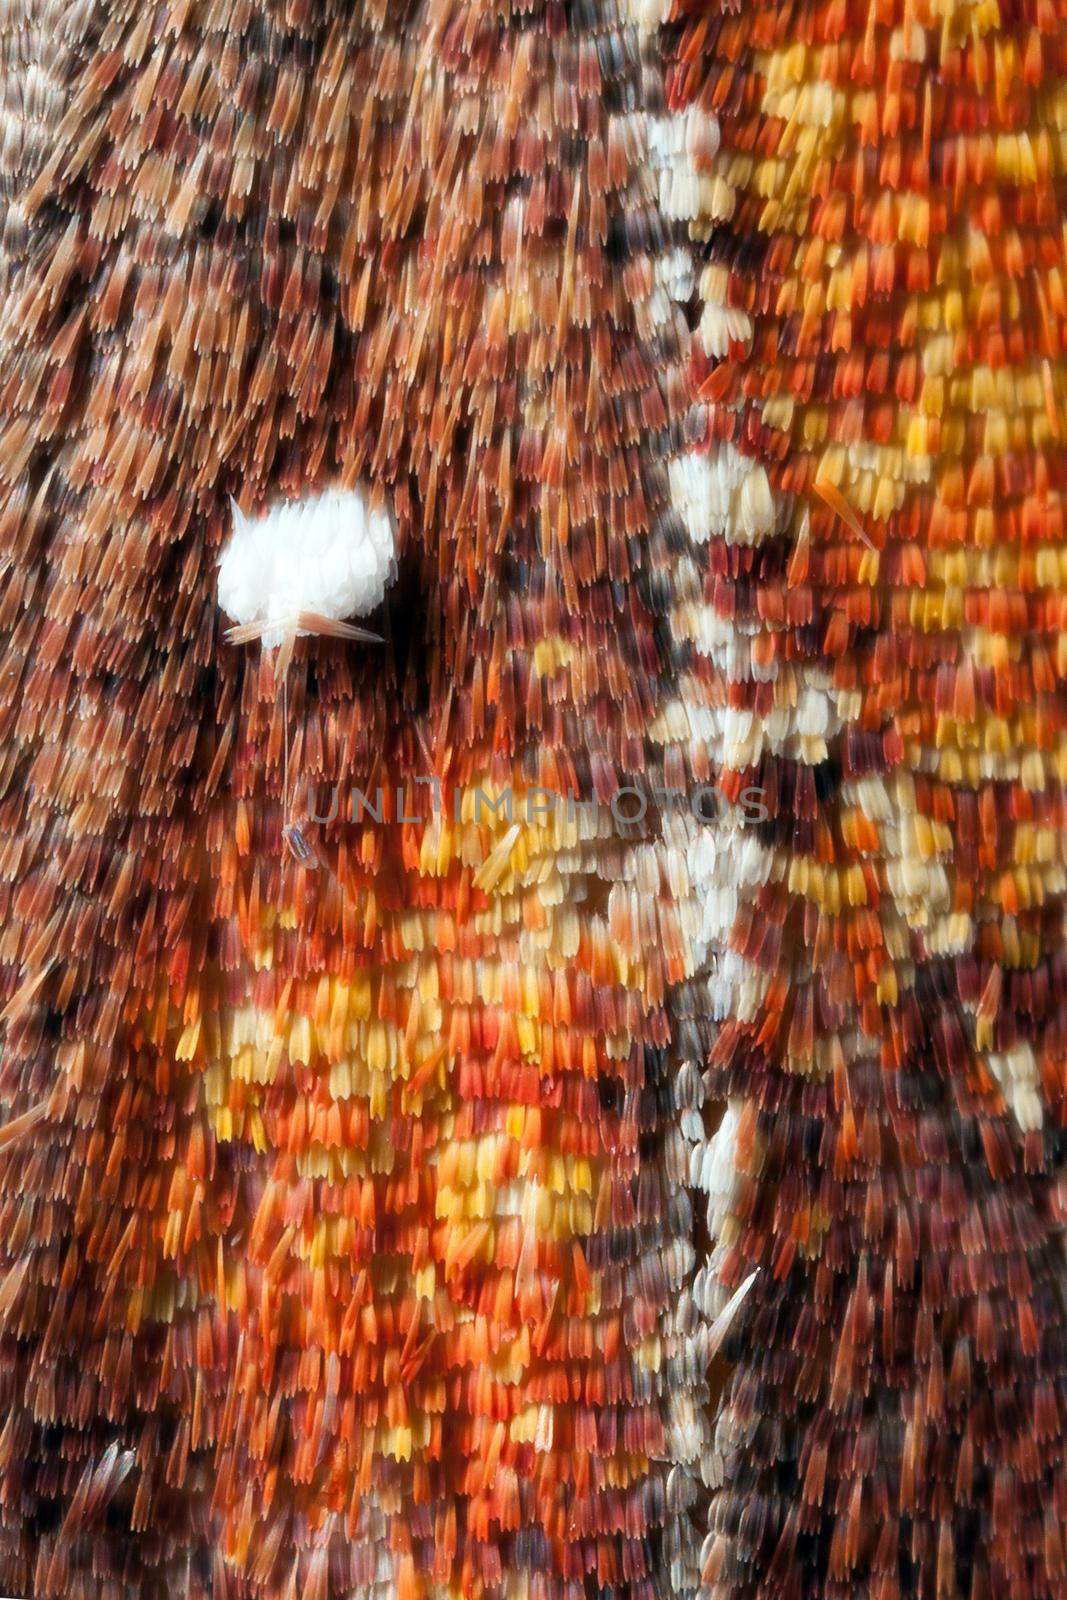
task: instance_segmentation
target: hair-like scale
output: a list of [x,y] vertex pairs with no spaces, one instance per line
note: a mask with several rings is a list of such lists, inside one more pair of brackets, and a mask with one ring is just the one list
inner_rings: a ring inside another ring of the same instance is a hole
[[0,1002],[0,1591],[37,1600],[847,1600],[1067,1600],[1063,1137],[1067,1051],[1065,622],[1067,7],[1055,0],[421,0],[0,0]]

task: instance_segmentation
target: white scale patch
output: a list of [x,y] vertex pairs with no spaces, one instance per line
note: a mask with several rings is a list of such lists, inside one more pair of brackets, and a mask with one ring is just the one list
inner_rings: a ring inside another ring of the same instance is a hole
[[337,622],[356,616],[366,616],[380,604],[396,571],[396,541],[391,519],[385,511],[370,508],[360,491],[337,489],[293,501],[275,503],[259,516],[246,517],[233,502],[233,529],[219,560],[218,593],[220,607],[236,625],[267,624],[261,635],[265,648],[277,647],[287,633],[307,631],[296,627],[296,619],[302,612]]

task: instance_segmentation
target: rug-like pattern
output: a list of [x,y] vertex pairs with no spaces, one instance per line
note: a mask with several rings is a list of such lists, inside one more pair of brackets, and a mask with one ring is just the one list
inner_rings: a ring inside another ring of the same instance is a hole
[[0,7],[0,997],[0,1590],[30,1600],[912,1600],[1067,1600],[1064,1305],[1065,897],[1067,10],[1062,0],[765,0],[740,12],[710,0],[6,0]]

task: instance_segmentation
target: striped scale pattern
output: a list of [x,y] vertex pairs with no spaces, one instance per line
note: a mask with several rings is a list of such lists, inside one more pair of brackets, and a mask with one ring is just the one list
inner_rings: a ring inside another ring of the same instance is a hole
[[[675,1600],[1062,1600],[1067,1595],[1063,1221],[1063,528],[1067,29],[1062,0],[657,0],[15,0],[1,11],[5,302],[0,310],[0,1103],[0,1589],[37,1600]],[[364,641],[302,636],[283,654],[227,641],[216,568],[234,513],[355,489],[395,527],[398,574]]]

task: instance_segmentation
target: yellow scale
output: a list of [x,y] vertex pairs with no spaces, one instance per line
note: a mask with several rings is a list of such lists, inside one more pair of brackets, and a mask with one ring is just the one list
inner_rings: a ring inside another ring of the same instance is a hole
[[[378,970],[359,972],[349,982],[323,972],[315,991],[313,1015],[284,1007],[271,1014],[249,1006],[216,1015],[205,1013],[172,1030],[174,1057],[201,1075],[204,1112],[220,1142],[243,1141],[269,1159],[272,1145],[261,1113],[262,1095],[297,1063],[320,1072],[337,1107],[364,1100],[370,1120],[366,1150],[321,1140],[315,1105],[305,1102],[306,1141],[295,1152],[298,1176],[337,1182],[391,1172],[395,1163],[389,1133],[395,1084],[417,1082],[404,1111],[416,1117],[429,1108],[438,1125],[438,1144],[427,1156],[435,1168],[436,1219],[449,1227],[445,1260],[429,1261],[412,1273],[391,1261],[375,1264],[376,1292],[392,1296],[400,1288],[434,1307],[458,1263],[494,1263],[499,1174],[507,1166],[523,1194],[522,1225],[531,1242],[580,1240],[594,1231],[598,1164],[583,1155],[564,1154],[537,1143],[541,1120],[535,1108],[515,1103],[505,1109],[502,1129],[476,1138],[452,1139],[455,1112],[447,1052],[441,1048],[464,1008],[475,1002],[509,1012],[521,1054],[537,1064],[543,1051],[542,973],[573,965],[589,915],[569,903],[569,877],[584,870],[599,827],[559,806],[549,814],[527,813],[524,794],[513,796],[514,821],[485,805],[478,820],[476,786],[462,796],[459,823],[444,815],[425,825],[418,861],[422,876],[446,877],[467,866],[489,902],[469,920],[489,955],[462,963],[451,1009],[442,1001],[433,911],[398,913],[397,922],[409,958],[388,968],[398,990],[411,998],[411,1020],[406,1028],[373,1015]],[[316,1216],[309,1231],[286,1232],[276,1250],[303,1263],[315,1297],[323,1294],[331,1262],[347,1264],[358,1226],[349,1216]],[[647,977],[640,957],[617,948],[599,917],[588,933],[600,983],[625,984],[643,994]],[[406,1462],[429,1444],[430,1414],[378,1424],[373,1453]],[[489,1361],[493,1380],[521,1384],[533,1358],[526,1326],[504,1332]],[[178,1162],[169,1188],[173,1206],[164,1219],[164,1256],[176,1257],[197,1191]],[[241,1313],[253,1294],[244,1246],[235,1258],[220,1250],[219,1279],[227,1308]],[[554,1409],[542,1404],[523,1407],[510,1424],[511,1439],[553,1449]],[[272,970],[275,932],[297,928],[293,910],[264,908],[252,969]],[[168,1317],[188,1290],[176,1274],[162,1275],[149,1312]],[[627,1485],[645,1469],[644,1458],[621,1453],[604,1467],[609,1479]],[[658,1339],[649,1338],[635,1357],[657,1371],[663,1356]],[[561,642],[544,644],[539,669],[549,671],[567,656]],[[588,1317],[598,1315],[601,1291],[595,1275],[584,1300]],[[495,950],[507,938],[519,941],[519,962],[501,960]],[[457,1324],[471,1319],[469,1309],[454,1301],[449,1314]],[[526,903],[532,893],[544,908],[532,927]],[[628,1040],[604,1041],[606,1053],[629,1049]],[[284,1260],[272,1261],[268,1271],[284,1272]]]

